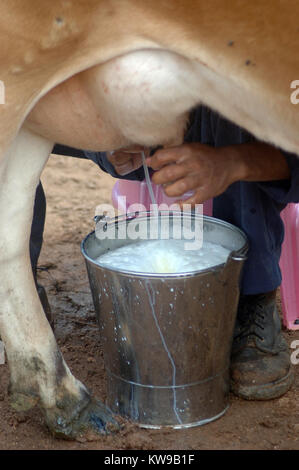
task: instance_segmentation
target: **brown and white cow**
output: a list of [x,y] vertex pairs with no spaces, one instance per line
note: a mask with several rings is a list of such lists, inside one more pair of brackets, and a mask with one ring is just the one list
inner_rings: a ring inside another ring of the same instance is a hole
[[27,409],[38,402],[44,412],[49,428],[58,435],[74,436],[82,426],[114,426],[113,420],[103,405],[91,397],[87,389],[71,373],[63,359],[42,309],[34,285],[28,253],[29,236],[35,190],[43,168],[55,142],[79,148],[97,150],[111,150],[136,144],[147,146],[168,145],[181,142],[189,111],[201,101],[250,131],[258,138],[299,154],[299,107],[291,101],[292,83],[299,78],[299,0],[229,0],[70,0],[0,0],[0,79],[5,91],[5,104],[0,104],[0,329],[5,346],[11,372],[10,391],[12,404],[18,409]]

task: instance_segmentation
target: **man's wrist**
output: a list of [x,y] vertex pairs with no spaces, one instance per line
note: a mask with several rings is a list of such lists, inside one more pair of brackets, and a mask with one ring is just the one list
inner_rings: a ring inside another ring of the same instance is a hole
[[246,158],[242,149],[242,145],[233,145],[225,147],[225,160],[228,166],[232,182],[242,181],[246,181],[250,176],[250,169],[248,163],[248,159]]
[[232,176],[237,181],[246,181],[251,182],[290,179],[290,171],[286,159],[280,150],[267,144],[258,142],[253,142],[251,143],[238,144],[226,147],[227,160],[231,162]]

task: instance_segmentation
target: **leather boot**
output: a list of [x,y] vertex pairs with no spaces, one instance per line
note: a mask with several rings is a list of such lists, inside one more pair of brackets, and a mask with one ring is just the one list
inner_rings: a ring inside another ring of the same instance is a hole
[[248,400],[266,400],[279,397],[289,390],[294,378],[287,344],[282,335],[280,320],[276,305],[276,290],[265,294],[241,296],[239,304],[232,349],[231,366],[231,389],[235,395]]

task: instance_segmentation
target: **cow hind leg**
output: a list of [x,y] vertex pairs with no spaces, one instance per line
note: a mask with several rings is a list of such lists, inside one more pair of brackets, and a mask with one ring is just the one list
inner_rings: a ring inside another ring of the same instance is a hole
[[59,350],[52,330],[45,316],[36,290],[30,263],[29,250],[29,240],[35,191],[43,168],[54,144],[23,128],[6,154],[0,156],[0,271],[0,334],[5,345],[10,371],[10,381],[9,392],[12,406],[18,410],[26,410],[38,403],[42,409],[49,428],[55,435],[63,437],[72,437],[86,427],[91,427],[100,432],[105,432],[117,428],[117,424],[109,410],[104,405],[92,398],[85,386],[72,375]]

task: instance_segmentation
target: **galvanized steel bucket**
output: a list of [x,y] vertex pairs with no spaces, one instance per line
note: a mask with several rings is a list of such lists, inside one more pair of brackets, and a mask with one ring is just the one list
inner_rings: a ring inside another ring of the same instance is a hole
[[[220,244],[231,251],[227,262],[209,269],[183,274],[144,274],[108,269],[100,266],[94,261],[100,254],[136,240],[98,239],[93,231],[83,240],[81,248],[86,261],[91,290],[101,334],[107,378],[107,404],[115,413],[126,417],[144,427],[158,428],[162,426],[181,428],[205,424],[222,416],[228,408],[230,354],[239,294],[239,283],[241,271],[247,253],[247,238],[241,230],[229,224],[214,218],[192,214],[193,223],[199,217],[203,217],[203,234],[204,240]],[[132,220],[132,214],[108,220],[101,228],[109,233],[109,229],[118,229]],[[146,224],[153,213],[139,214],[139,222]],[[174,214],[172,220],[184,222]]]

